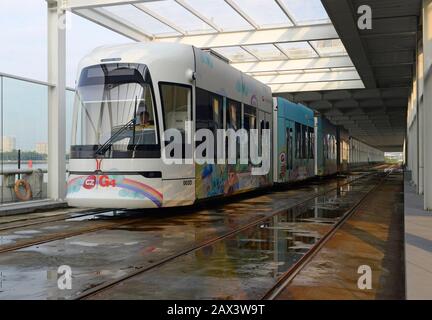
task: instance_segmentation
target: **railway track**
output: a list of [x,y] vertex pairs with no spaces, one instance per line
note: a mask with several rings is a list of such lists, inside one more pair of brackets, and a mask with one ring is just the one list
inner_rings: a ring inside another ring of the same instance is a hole
[[382,178],[378,184],[376,185],[358,200],[350,209],[345,212],[340,220],[332,227],[330,231],[323,236],[319,241],[312,246],[308,252],[277,280],[276,284],[269,290],[265,294],[260,300],[275,300],[281,292],[285,289],[300,272],[316,255],[333,235],[343,226],[370,195],[382,185],[391,172],[390,169]]
[[[74,212],[60,214],[52,217],[40,217],[32,219],[25,218],[9,222],[4,222],[0,223],[0,232],[9,230],[22,228],[49,223],[63,221],[69,219],[73,219],[80,218],[88,216],[101,214],[110,212],[113,210],[99,209],[95,209],[90,211],[85,210]],[[22,221],[28,221],[30,222],[20,223]],[[2,225],[7,225],[3,228]]]
[[[119,227],[142,222],[142,217],[138,217],[134,219],[130,218],[125,221],[121,221],[107,222],[103,225],[89,227],[74,231],[62,232],[37,238],[36,240],[22,241],[19,243],[10,245],[0,246],[0,254],[17,250],[58,240],[60,240],[89,233],[109,229],[115,227]],[[88,216],[105,214],[104,213],[112,212],[112,210],[94,210],[73,216],[69,214],[62,215],[61,217],[56,217],[35,221],[29,221],[29,222],[16,225],[11,225],[3,227],[0,227],[0,232],[29,227],[55,222],[63,221],[67,221],[67,219],[77,219]],[[342,186],[349,184],[373,174],[374,173],[366,173],[350,180],[335,187],[313,195],[293,204],[294,207],[318,197],[333,191]],[[272,215],[266,215],[264,217],[254,221],[242,227],[240,230],[243,230],[264,220],[269,218]],[[211,239],[213,240],[200,244],[199,248],[218,240]],[[238,228],[232,232],[227,233],[220,237],[222,239],[236,232]],[[196,247],[186,250],[186,253],[196,249]],[[186,254],[183,251],[180,255]],[[277,210],[281,210],[284,208],[280,208]]]
[[118,227],[138,223],[143,220],[139,218],[125,221],[116,221],[102,225],[96,226],[92,226],[75,231],[59,233],[38,238],[37,240],[31,241],[23,241],[22,243],[11,245],[7,245],[0,249],[0,254],[17,250],[25,248],[58,240],[60,240],[84,234],[103,230],[115,227]]
[[[79,294],[75,299],[88,299],[114,287],[124,282],[129,279],[136,277],[156,268],[160,267],[174,261],[176,259],[196,251],[237,234],[261,224],[265,221],[281,212],[277,211],[270,214],[244,225],[224,234],[192,246],[173,255],[167,257],[158,262],[152,264],[145,267],[139,268],[135,271],[128,274],[115,280],[98,285]],[[293,205],[292,207],[300,206],[314,199],[330,193],[345,185],[358,183],[362,179],[371,176],[377,175],[377,173],[368,173],[336,187],[314,195],[303,200]],[[353,212],[365,198],[369,194],[378,187],[380,183],[384,180],[384,178],[355,204],[351,208],[348,212],[344,214],[344,218],[336,224],[341,225],[350,216],[349,212]],[[330,233],[323,238],[331,237],[333,233],[331,230]],[[282,279],[277,282],[280,283]]]

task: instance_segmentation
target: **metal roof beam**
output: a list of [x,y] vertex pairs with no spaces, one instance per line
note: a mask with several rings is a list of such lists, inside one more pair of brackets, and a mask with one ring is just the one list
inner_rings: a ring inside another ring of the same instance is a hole
[[322,25],[282,28],[274,28],[262,30],[250,31],[228,32],[216,34],[198,35],[194,35],[179,37],[162,37],[157,39],[158,41],[165,42],[174,42],[193,45],[197,47],[223,47],[264,44],[270,44],[284,42],[323,40],[338,38],[338,35],[332,24],[322,24]]
[[215,30],[219,32],[222,32],[222,29],[217,25],[210,19],[209,19],[196,10],[191,6],[188,4],[183,0],[174,0],[174,1],[187,10],[201,20],[210,26]]
[[289,10],[284,3],[280,0],[274,0],[287,17],[294,26],[297,24],[294,18],[291,14]]
[[152,40],[152,36],[144,33],[137,28],[132,26],[129,22],[118,17],[114,18],[113,14],[103,9],[82,9],[78,10],[75,10],[72,12],[101,26],[120,34],[135,41],[147,41]]
[[234,10],[255,29],[257,30],[260,29],[260,26],[248,15],[233,1],[231,0],[225,0],[226,3]]
[[62,2],[62,10],[69,10],[86,9],[102,7],[109,6],[121,5],[134,4],[146,2],[160,1],[162,0],[66,0]]
[[286,92],[290,93],[306,91],[314,91],[335,90],[356,89],[360,89],[364,88],[364,83],[360,80],[351,80],[349,81],[342,81],[324,82],[302,83],[287,84],[275,85],[270,85],[273,93],[281,93]]
[[321,82],[334,81],[359,80],[361,79],[356,71],[341,71],[339,72],[335,71],[331,72],[301,73],[293,74],[277,75],[255,76],[255,79],[262,82],[266,84],[303,83]]
[[315,69],[332,68],[340,68],[351,67],[353,66],[352,62],[349,57],[345,56],[343,57],[321,58],[302,59],[292,60],[274,60],[270,61],[250,62],[232,63],[231,65],[236,68],[243,72],[252,73],[275,71],[287,71]]
[[182,35],[186,35],[188,33],[187,32],[178,26],[173,23],[173,22],[168,20],[156,13],[151,10],[142,4],[134,4],[133,6],[139,10],[143,12],[157,20],[162,23],[174,30],[178,32]]

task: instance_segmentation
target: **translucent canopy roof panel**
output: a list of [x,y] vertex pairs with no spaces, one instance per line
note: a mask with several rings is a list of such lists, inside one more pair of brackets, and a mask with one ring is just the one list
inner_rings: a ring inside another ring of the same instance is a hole
[[146,34],[154,36],[155,35],[177,36],[181,34],[166,24],[163,23],[145,13],[136,7],[129,5],[121,5],[117,6],[110,6],[103,9],[113,14],[114,19],[117,17],[123,21],[127,21],[130,25],[134,25]]
[[325,57],[330,56],[334,56],[347,55],[345,48],[340,39],[331,39],[327,40],[311,41],[310,43],[320,56]]
[[217,31],[173,0],[164,0],[166,1],[149,2],[141,4],[137,4],[136,6],[146,12],[151,14],[158,19],[165,22],[179,30],[185,33],[204,33],[217,32]]
[[249,30],[254,29],[252,25],[249,23],[242,17],[229,5],[223,0],[182,0],[187,4],[201,13],[216,24],[222,31],[226,31]]
[[320,0],[282,0],[283,4],[287,7],[295,21],[294,22],[298,25],[307,25],[316,24],[327,23],[331,22]]
[[257,58],[240,47],[236,46],[235,47],[231,47],[213,48],[212,50],[224,57],[228,59],[231,62],[257,61]]
[[275,1],[261,0],[233,0],[248,16],[262,28],[271,27],[286,27],[293,26],[293,24],[289,17],[284,13]]
[[260,45],[257,45],[243,46],[244,49],[260,60],[270,60],[285,59],[287,58],[285,54],[278,49],[275,45],[271,44],[264,44]]
[[[277,92],[288,92],[317,90],[352,89],[362,87],[363,83],[358,74],[320,0],[152,0],[148,1],[114,0],[67,0],[68,9],[88,19],[137,41],[154,41],[186,43],[213,52],[240,70],[270,85]],[[77,4],[74,9],[73,3]]]
[[314,58],[319,56],[315,50],[314,50],[308,42],[292,42],[290,43],[280,43],[279,42],[278,47],[291,59]]

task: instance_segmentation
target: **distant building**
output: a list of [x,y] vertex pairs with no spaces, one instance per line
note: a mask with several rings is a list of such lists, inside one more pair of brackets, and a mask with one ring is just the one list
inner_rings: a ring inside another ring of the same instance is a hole
[[385,155],[386,160],[389,162],[403,162],[403,153],[399,152],[386,152]]
[[48,144],[44,142],[42,143],[36,143],[36,149],[35,151],[40,154],[48,154]]
[[16,149],[16,137],[4,136],[2,138],[2,145],[0,145],[0,152],[11,152]]

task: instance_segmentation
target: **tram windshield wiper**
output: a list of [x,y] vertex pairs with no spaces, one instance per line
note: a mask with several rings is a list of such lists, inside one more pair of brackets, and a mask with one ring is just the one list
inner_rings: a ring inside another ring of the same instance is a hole
[[105,154],[108,149],[110,149],[113,144],[113,142],[117,137],[127,129],[128,129],[132,126],[134,129],[135,130],[136,119],[134,118],[124,125],[114,134],[102,145],[95,151],[95,155],[101,155]]
[[95,156],[98,155],[103,155],[112,147],[113,143],[117,137],[119,137],[125,130],[130,128],[131,126],[133,129],[133,144],[135,144],[135,137],[136,125],[137,119],[136,121],[137,113],[137,98],[135,98],[134,118],[125,124],[118,130],[102,145],[94,152]]

